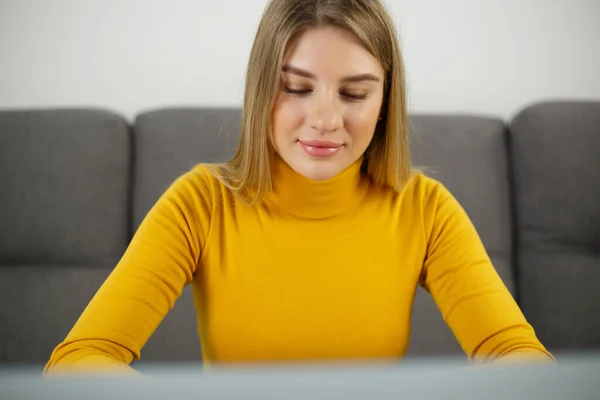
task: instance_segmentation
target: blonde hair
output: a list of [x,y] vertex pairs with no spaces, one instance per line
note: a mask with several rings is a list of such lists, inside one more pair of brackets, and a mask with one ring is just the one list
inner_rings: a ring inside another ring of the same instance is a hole
[[272,110],[281,85],[280,74],[287,45],[294,36],[307,29],[333,26],[348,30],[357,36],[364,46],[382,65],[385,75],[382,117],[378,123],[371,143],[365,153],[363,170],[376,185],[400,191],[411,175],[408,142],[408,127],[404,67],[399,42],[391,17],[379,0],[271,0],[266,8],[259,26],[250,55],[246,76],[241,131],[237,150],[230,161],[214,166],[213,173],[242,200],[249,204],[259,203],[272,188],[271,177],[271,163],[273,151],[269,141]]

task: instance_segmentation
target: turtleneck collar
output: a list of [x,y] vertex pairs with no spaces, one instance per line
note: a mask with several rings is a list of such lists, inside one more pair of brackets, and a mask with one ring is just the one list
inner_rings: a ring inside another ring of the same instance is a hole
[[368,180],[361,173],[362,157],[345,170],[333,178],[322,181],[311,180],[294,171],[280,156],[274,155],[272,165],[272,175],[273,191],[268,195],[268,199],[278,207],[295,216],[308,219],[323,219],[338,215],[356,206],[363,198],[368,187]]

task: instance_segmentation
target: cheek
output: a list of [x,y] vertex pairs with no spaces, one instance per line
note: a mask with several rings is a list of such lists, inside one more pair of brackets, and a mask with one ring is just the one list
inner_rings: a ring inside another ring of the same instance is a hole
[[271,139],[275,144],[294,139],[296,133],[299,127],[301,126],[304,119],[303,114],[302,107],[289,99],[282,96],[277,100],[272,113],[272,130]]
[[378,121],[379,113],[379,108],[368,108],[361,110],[354,110],[349,113],[345,123],[346,125],[346,130],[356,143],[370,142],[373,136]]

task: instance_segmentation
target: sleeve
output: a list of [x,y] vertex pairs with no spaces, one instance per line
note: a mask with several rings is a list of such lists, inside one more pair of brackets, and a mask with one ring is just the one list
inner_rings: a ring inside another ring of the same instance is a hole
[[442,184],[434,182],[426,201],[424,222],[427,244],[427,252],[421,276],[421,284],[432,296],[444,318],[472,363],[491,363],[522,360],[553,362],[554,358],[537,339],[532,327],[527,321],[510,293],[493,266],[473,225],[463,208]]
[[132,361],[140,358],[141,349],[180,296],[185,285],[191,281],[209,232],[213,200],[210,177],[203,168],[197,167],[175,181],[156,203],[144,219],[120,261],[88,305],[66,338],[53,352],[44,372],[101,370],[134,372],[129,366]]

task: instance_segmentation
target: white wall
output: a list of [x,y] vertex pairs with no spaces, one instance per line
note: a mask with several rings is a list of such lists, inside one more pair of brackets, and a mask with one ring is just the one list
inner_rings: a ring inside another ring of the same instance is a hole
[[[186,105],[217,106],[240,106],[242,97],[244,72],[252,40],[266,0],[0,0],[0,108],[99,106],[114,109],[131,118],[138,112],[156,107]],[[600,98],[600,0],[387,0],[402,37],[407,67],[410,109],[423,112],[475,112],[509,117],[526,104],[546,98]]]

